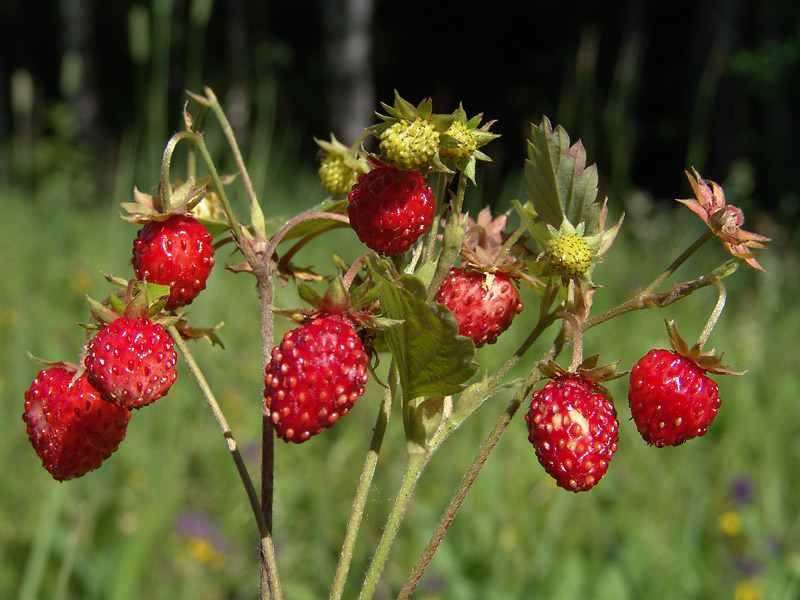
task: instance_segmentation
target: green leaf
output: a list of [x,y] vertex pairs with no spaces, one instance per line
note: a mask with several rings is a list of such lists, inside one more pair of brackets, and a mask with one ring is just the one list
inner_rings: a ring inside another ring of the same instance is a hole
[[384,336],[397,366],[405,402],[424,396],[448,396],[459,392],[463,385],[476,371],[478,366],[473,360],[475,351],[473,342],[469,339],[458,335],[458,326],[451,312],[441,304],[426,301],[426,285],[413,275],[402,276],[396,283],[391,281],[384,262],[373,255],[370,259],[370,267],[374,280],[379,287],[379,296],[384,316],[403,322],[385,331]]
[[586,152],[580,140],[571,146],[568,133],[560,125],[554,130],[545,116],[539,126],[531,126],[531,138],[528,142],[528,159],[525,165],[526,190],[537,213],[557,229],[565,217],[575,226],[585,221],[587,235],[598,233],[601,205],[596,202],[598,191],[598,175],[596,165],[586,166]]

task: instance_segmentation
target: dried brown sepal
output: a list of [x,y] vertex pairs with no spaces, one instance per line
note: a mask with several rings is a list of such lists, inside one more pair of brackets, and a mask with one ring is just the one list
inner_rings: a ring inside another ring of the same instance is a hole
[[742,259],[750,266],[761,271],[765,271],[755,258],[759,254],[753,249],[765,249],[763,242],[772,241],[768,237],[741,229],[744,222],[744,215],[742,209],[727,204],[724,191],[718,184],[710,180],[705,181],[694,168],[692,174],[685,172],[695,194],[695,198],[687,199],[677,199],[703,220],[715,236],[719,238],[727,252],[736,257]]
[[734,371],[730,368],[734,365],[726,365],[722,364],[723,353],[717,354],[715,349],[703,352],[701,347],[697,343],[690,347],[678,331],[675,319],[665,321],[671,347],[680,356],[690,361],[706,372],[724,375],[743,375],[747,371]]

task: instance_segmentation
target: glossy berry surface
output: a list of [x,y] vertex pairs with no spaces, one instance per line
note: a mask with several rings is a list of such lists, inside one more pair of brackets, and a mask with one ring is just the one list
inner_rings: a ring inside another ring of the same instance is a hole
[[459,327],[459,334],[471,338],[477,347],[496,342],[500,334],[507,330],[516,315],[524,310],[518,292],[514,284],[506,274],[498,273],[488,279],[484,273],[454,267],[450,272],[437,293],[435,300],[450,309],[454,315]]
[[614,407],[604,394],[581,377],[574,375],[565,375],[547,383],[544,388],[533,393],[529,411],[525,417],[530,441],[534,446],[538,460],[548,474],[554,478],[558,486],[570,491],[577,492],[589,490],[605,475],[618,443],[618,423]]
[[170,296],[165,308],[169,311],[191,303],[204,288],[214,263],[213,239],[202,223],[191,217],[183,215],[175,215],[163,221],[153,221],[147,224],[139,231],[133,247],[133,265],[137,279],[153,283],[170,286]]
[[637,428],[645,441],[658,447],[675,446],[695,437],[703,436],[715,418],[721,404],[717,384],[706,375],[704,371],[693,362],[669,350],[651,350],[637,362],[631,371],[628,398],[632,416]]
[[402,172],[392,167],[378,167],[367,173],[361,175],[358,182],[352,189],[349,195],[348,213],[351,226],[361,241],[371,249],[381,254],[392,255],[404,253],[427,230],[433,219],[435,208],[435,201],[431,190],[418,171],[410,171]]
[[120,317],[99,331],[90,342],[84,362],[89,383],[96,389],[105,400],[126,408],[140,408],[166,395],[177,377],[175,367],[177,360],[173,339],[161,326],[145,318],[133,319]]
[[272,350],[270,363],[266,366],[264,395],[266,408],[277,435],[285,441],[300,443],[332,426],[351,409],[357,399],[363,394],[368,378],[368,357],[362,342],[349,318],[336,314],[322,316],[285,334],[280,344]]
[[62,367],[52,367],[40,372],[25,393],[25,408],[23,416],[30,441],[45,468],[56,480],[63,481],[79,477],[96,468],[116,450],[124,438],[131,413],[124,408],[106,402],[87,381],[85,373],[73,383],[74,373]]

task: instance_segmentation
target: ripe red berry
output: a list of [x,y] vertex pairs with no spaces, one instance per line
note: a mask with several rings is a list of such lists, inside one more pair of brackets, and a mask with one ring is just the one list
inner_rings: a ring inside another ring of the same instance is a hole
[[486,274],[476,271],[454,268],[450,272],[437,293],[435,301],[445,305],[454,315],[459,327],[459,334],[471,338],[477,347],[495,343],[499,335],[511,325],[513,318],[523,310],[519,295],[511,279],[503,273],[496,273],[487,285]]
[[575,492],[589,490],[603,477],[617,448],[618,436],[618,423],[613,405],[597,388],[578,375],[563,375],[547,383],[543,389],[534,392],[529,411],[525,417],[529,434],[529,440],[534,446],[539,461],[560,487]]
[[98,332],[89,344],[85,361],[88,381],[106,401],[128,408],[140,408],[166,395],[177,376],[175,368],[177,357],[172,339],[162,326],[144,318],[131,318],[120,317]]
[[361,241],[374,251],[386,255],[402,254],[428,229],[434,216],[435,204],[431,188],[426,184],[419,171],[398,171],[395,167],[381,166],[361,175],[349,194],[348,213],[351,225]]
[[633,419],[645,442],[659,447],[679,445],[689,439],[704,435],[716,416],[721,401],[718,395],[718,386],[698,365],[674,352],[666,350],[651,350],[635,364],[631,372],[628,399]]
[[175,215],[163,221],[151,221],[140,230],[134,243],[132,260],[137,279],[153,283],[170,286],[170,296],[165,308],[169,311],[188,304],[205,288],[207,279],[214,264],[212,236],[200,222],[191,217],[183,215]]
[[362,342],[349,319],[339,314],[323,315],[285,334],[281,343],[272,350],[271,360],[266,369],[264,397],[276,433],[285,441],[300,443],[334,425],[340,417],[348,413],[355,402],[364,392],[364,387],[368,380],[368,357]]
[[57,480],[62,481],[79,477],[96,468],[115,451],[124,438],[131,413],[127,409],[105,402],[87,381],[84,374],[73,383],[74,373],[59,366],[40,371],[25,394],[25,410],[23,416],[29,438],[44,467]]

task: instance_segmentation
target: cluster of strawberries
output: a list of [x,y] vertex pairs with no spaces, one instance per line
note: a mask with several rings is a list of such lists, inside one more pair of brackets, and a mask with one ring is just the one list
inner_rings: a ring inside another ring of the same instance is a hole
[[[60,362],[41,372],[25,395],[25,420],[31,441],[46,468],[58,481],[80,476],[100,465],[122,442],[132,409],[148,405],[165,394],[176,379],[173,339],[165,329],[178,323],[174,310],[191,302],[204,287],[214,262],[211,233],[188,212],[199,204],[197,194],[188,186],[176,206],[167,211],[136,208],[134,222],[146,222],[134,243],[133,263],[136,276],[127,286],[125,303],[112,294],[106,304],[90,303],[98,332],[85,348],[80,369]],[[517,207],[524,224],[511,236],[504,232],[508,214],[492,219],[487,208],[474,220],[453,210],[461,236],[461,264],[443,272],[427,298],[446,307],[456,320],[459,335],[470,338],[476,348],[495,343],[523,308],[517,286],[520,280],[545,287],[540,278],[550,278],[541,301],[553,302],[559,289],[566,291],[573,329],[581,306],[590,306],[592,269],[612,242],[622,221],[605,229],[606,205],[596,202],[596,171],[585,167],[585,152],[578,142],[568,152],[584,196],[569,206],[537,190],[553,186],[535,173],[527,178],[533,205]],[[415,107],[398,96],[379,124],[366,131],[380,139],[380,154],[371,156],[358,147],[317,140],[324,153],[318,174],[324,189],[332,196],[347,196],[348,222],[360,240],[376,254],[400,258],[413,249],[417,260],[424,246],[414,246],[444,214],[425,178],[432,174],[459,174],[462,182],[474,180],[476,160],[490,160],[479,148],[498,136],[490,131],[491,122],[480,126],[481,115],[468,119],[462,108],[448,115],[433,114],[429,100]],[[311,311],[288,311],[301,323],[273,348],[264,379],[264,406],[277,435],[287,442],[302,443],[337,423],[364,393],[369,377],[370,329],[378,322],[365,303],[355,305],[339,277]],[[553,364],[537,366],[550,381],[534,394],[525,418],[529,438],[542,465],[560,487],[577,492],[591,489],[604,475],[617,448],[619,423],[608,392],[599,384],[611,374],[589,360],[567,372]],[[628,398],[634,422],[645,441],[661,448],[705,434],[720,405],[717,386],[706,373],[728,373],[714,356],[689,347],[670,324],[671,350],[651,350],[631,371]],[[169,286],[158,302],[136,300],[131,293],[133,281]],[[535,273],[530,272],[530,255],[521,238],[532,232],[542,252],[533,259]],[[157,199],[137,192],[139,205],[158,207]],[[731,247],[747,250],[748,241],[733,237]],[[537,146],[532,142],[527,169],[537,160]],[[731,235],[730,218],[718,226]],[[429,250],[438,238],[431,233],[425,243]],[[540,130],[554,138],[548,122]],[[700,214],[706,205],[689,206]]]
[[[80,366],[63,363],[46,363],[48,367],[39,373],[25,394],[25,410],[23,416],[31,442],[46,469],[59,481],[79,477],[96,468],[117,449],[124,438],[133,410],[146,406],[167,394],[177,377],[176,366],[177,358],[173,339],[164,327],[175,318],[156,318],[153,312],[172,311],[188,304],[203,290],[214,263],[212,237],[202,223],[188,214],[163,214],[147,222],[140,230],[134,242],[132,261],[136,278],[127,285],[125,304],[114,294],[103,304],[89,300],[95,322],[90,328],[100,328],[84,349]],[[167,286],[165,295],[155,305],[148,302],[146,293],[132,297],[137,282]]]

